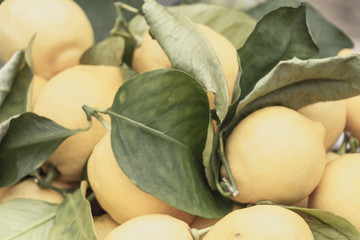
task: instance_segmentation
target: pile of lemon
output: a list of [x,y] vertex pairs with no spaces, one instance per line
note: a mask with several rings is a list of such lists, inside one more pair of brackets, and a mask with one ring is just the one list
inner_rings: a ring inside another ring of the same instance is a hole
[[[278,106],[269,107],[258,110],[241,121],[233,131],[226,142],[225,153],[239,192],[233,199],[235,209],[225,217],[217,219],[205,219],[177,209],[161,200],[137,188],[122,171],[115,159],[111,146],[110,134],[98,120],[94,120],[90,130],[70,137],[63,142],[42,167],[45,173],[49,165],[56,167],[59,177],[52,183],[59,187],[78,187],[83,167],[87,161],[88,180],[98,202],[106,214],[93,217],[98,239],[112,240],[117,239],[198,239],[201,234],[204,240],[233,239],[314,239],[312,232],[303,217],[292,211],[277,205],[260,205],[238,208],[236,203],[255,204],[265,199],[279,204],[291,205],[328,210],[347,219],[360,231],[360,216],[354,209],[360,209],[360,173],[360,154],[356,153],[340,155],[330,158],[331,148],[346,128],[354,137],[360,137],[360,96],[348,99],[331,102],[323,102],[304,107],[298,111]],[[83,105],[104,109],[111,106],[115,94],[124,81],[120,67],[108,66],[79,65],[79,61],[83,53],[95,43],[91,24],[83,11],[73,0],[5,0],[0,6],[0,22],[5,24],[0,24],[0,60],[6,63],[16,51],[26,48],[31,41],[31,59],[33,73],[31,111],[48,118],[67,128],[74,129],[87,127],[88,121],[82,109]],[[236,49],[228,39],[206,26],[197,23],[199,29],[209,41],[219,59],[227,80],[229,93],[233,90],[239,67]],[[171,68],[171,63],[157,42],[145,31],[141,45],[134,51],[132,67],[136,72],[141,73],[161,68]],[[33,178],[29,178],[12,186],[0,189],[0,203],[19,197],[40,199],[59,204],[65,198],[54,190],[38,188]],[[214,107],[214,94],[208,93],[210,108]],[[200,234],[195,230],[211,227],[206,233]],[[227,176],[227,172],[221,167],[221,176]],[[109,116],[103,115],[104,119],[110,124]]]

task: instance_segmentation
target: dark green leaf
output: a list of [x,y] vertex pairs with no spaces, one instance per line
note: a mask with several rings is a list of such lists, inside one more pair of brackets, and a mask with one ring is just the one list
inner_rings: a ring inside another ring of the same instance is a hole
[[30,199],[14,199],[0,205],[0,239],[5,240],[15,239],[20,240],[48,240],[50,230],[54,225],[57,205],[42,201]]
[[66,194],[66,198],[59,206],[56,212],[55,226],[51,230],[49,239],[54,240],[73,239],[96,240],[96,238],[93,224],[93,220],[90,207],[90,203],[86,200],[85,196],[87,185],[85,181],[81,182],[81,187],[71,194]]
[[241,100],[251,91],[257,82],[282,60],[287,60],[296,57],[302,59],[307,59],[316,57],[318,53],[318,48],[314,43],[307,27],[306,16],[306,5],[302,4],[297,8],[283,7],[269,13],[262,18],[257,24],[253,32],[248,39],[245,44],[238,52],[241,60],[241,64],[243,72],[240,80]]
[[[309,4],[307,14],[307,19],[310,31],[313,37],[315,42],[319,48],[319,57],[326,57],[335,56],[341,49],[346,48],[351,48],[354,46],[351,40],[345,33],[338,28],[329,21],[324,18],[322,14]],[[295,7],[299,6],[300,1],[294,0],[271,0],[259,5],[246,12],[256,19],[259,20],[267,13],[276,9],[282,6],[286,6]]]
[[141,189],[161,199],[177,208],[197,215],[211,217],[222,216],[231,210],[232,204],[227,200],[221,197],[215,192],[210,190],[205,178],[202,162],[202,153],[204,149],[209,121],[209,105],[207,96],[199,83],[190,76],[180,71],[172,69],[162,69],[141,74],[123,84],[117,93],[112,107],[107,111],[110,115],[112,124],[111,137],[113,151],[119,165],[128,177]]
[[317,59],[301,60],[296,58],[286,61],[282,61],[256,84],[252,92],[245,97],[237,106],[237,122],[243,117],[260,108],[273,105],[282,105],[296,110],[302,107],[316,102],[323,101],[336,100],[348,98],[360,94],[360,56],[356,54],[346,56]]
[[356,229],[349,221],[344,218],[327,211],[323,210],[315,209],[303,208],[292,206],[283,206],[286,208],[298,212],[300,212],[318,220],[318,222],[306,220],[314,234],[316,240],[325,240],[329,239],[338,240],[360,240],[360,233]]
[[157,0],[145,0],[143,7],[143,11],[151,32],[164,50],[169,58],[173,68],[181,70],[189,74],[199,81],[204,87],[208,91],[215,93],[215,103],[216,113],[221,123],[225,117],[229,103],[229,95],[228,90],[225,86],[227,84],[220,62],[205,36],[198,30],[193,22],[185,16],[170,11],[155,1]]
[[[24,58],[24,52],[19,52],[15,54],[15,62],[11,62],[10,64],[14,63],[15,64],[11,70],[11,75],[12,76],[8,75],[12,82],[11,91],[7,93],[3,103],[0,106],[0,123],[6,120],[12,116],[25,112],[27,107],[27,102],[28,92],[29,86],[33,77],[33,73],[29,66],[25,63]],[[7,64],[1,69],[6,68]],[[4,73],[0,73],[2,77]],[[17,69],[14,68],[17,67]]]
[[0,141],[0,187],[13,184],[25,176],[39,168],[65,139],[70,136],[85,130],[83,129],[79,129],[73,130],[67,129],[57,124],[51,120],[37,115],[33,113],[27,112],[15,118],[11,119],[9,125],[6,124],[6,134]]
[[[91,23],[94,30],[95,42],[98,42],[110,36],[110,31],[113,27],[117,16],[114,4],[118,0],[75,0],[83,9],[88,17]],[[140,9],[143,3],[143,0],[121,0],[121,2],[128,4],[136,8]],[[129,12],[125,12],[124,17],[129,21],[134,15]]]
[[117,36],[112,36],[99,42],[94,45],[84,53],[80,60],[80,64],[95,65],[109,65],[118,66],[122,63],[122,59],[124,50],[125,42],[124,38]]

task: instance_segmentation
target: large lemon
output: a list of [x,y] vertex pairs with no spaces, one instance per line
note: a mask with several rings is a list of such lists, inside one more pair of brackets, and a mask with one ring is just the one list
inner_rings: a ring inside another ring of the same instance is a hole
[[124,173],[119,166],[114,156],[111,145],[110,132],[108,132],[99,142],[95,147],[88,161],[87,169],[88,171],[88,179],[98,201],[103,209],[116,221],[120,224],[135,217],[147,214],[158,213],[167,214],[183,220],[190,223],[194,217],[193,215],[177,209],[173,207],[161,200],[150,194],[146,193],[138,188]]
[[230,213],[214,225],[206,235],[205,234],[204,240],[231,240],[235,239],[248,240],[313,240],[314,238],[310,229],[304,220],[297,214],[280,206],[270,205],[257,205],[252,207],[236,210]]
[[93,30],[89,20],[82,9],[77,5],[75,1],[69,0],[5,0],[0,6],[0,41],[1,45],[0,50],[0,60],[4,62],[8,61],[15,52],[21,49],[25,49],[32,37],[36,34],[32,47],[31,55],[35,74],[45,78],[49,79],[57,73],[78,63],[81,56],[94,42]]
[[309,197],[309,207],[326,210],[334,213],[347,219],[360,231],[360,216],[358,213],[358,209],[360,209],[360,173],[359,175],[360,167],[360,153],[351,153],[345,154],[328,163],[323,177],[320,183],[314,191]]
[[[269,200],[281,204],[286,204],[290,205],[303,199],[311,193],[320,181],[325,168],[326,158],[326,153],[323,142],[325,133],[325,129],[322,124],[308,119],[296,111],[291,109],[279,106],[273,106],[264,108],[254,112],[240,122],[235,128],[227,140],[225,148],[225,152],[228,163],[240,193],[232,199],[242,203],[256,203],[262,200]],[[221,170],[221,176],[227,176],[223,166]]]
[[[236,49],[228,39],[210,28],[202,24],[196,24],[196,26],[206,38],[213,49],[219,60],[226,79],[230,97],[231,102],[235,82],[239,71],[238,57]],[[143,34],[143,40],[141,45],[134,52],[132,66],[136,72],[141,73],[162,68],[170,68],[171,64],[165,53],[156,40],[151,37],[148,30]],[[214,94],[208,93],[210,105],[210,109],[214,109]]]
[[127,221],[113,230],[106,236],[105,240],[160,240],[192,240],[194,239],[189,228],[188,224],[180,220],[168,215],[162,214],[150,214],[146,215],[140,216]]
[[[95,108],[106,109],[112,105],[114,96],[122,83],[122,75],[120,69],[114,66],[101,66],[77,65],[58,74],[46,84],[40,93],[34,106],[33,112],[39,115],[46,117],[67,128],[72,129],[84,128],[88,126],[87,118],[82,108],[83,104]],[[84,132],[72,136],[66,139],[50,157],[45,165],[52,163],[59,171],[61,180],[69,182],[74,181],[79,181],[82,169],[86,161],[95,145],[102,137],[105,133],[105,128],[97,119],[93,118],[93,123],[90,129]],[[103,117],[109,121],[109,117],[106,115]]]
[[301,108],[297,111],[312,120],[317,121],[323,124],[326,130],[324,141],[325,148],[328,149],[334,144],[344,130],[345,128],[347,111],[346,110],[346,104],[345,100],[337,100],[339,101],[334,101],[318,102]]

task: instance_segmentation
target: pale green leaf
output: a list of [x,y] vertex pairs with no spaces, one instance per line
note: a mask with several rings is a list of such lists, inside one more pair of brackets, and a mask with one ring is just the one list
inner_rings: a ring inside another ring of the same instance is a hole
[[96,240],[95,232],[94,231],[93,220],[91,212],[90,204],[85,197],[87,186],[86,182],[83,181],[80,188],[73,193],[67,194],[65,200],[59,206],[56,213],[55,226],[51,230],[49,239],[52,240],[74,239],[85,240]]
[[50,230],[54,225],[57,206],[56,204],[52,204],[44,201],[29,199],[15,199],[0,205],[0,240],[48,240]]

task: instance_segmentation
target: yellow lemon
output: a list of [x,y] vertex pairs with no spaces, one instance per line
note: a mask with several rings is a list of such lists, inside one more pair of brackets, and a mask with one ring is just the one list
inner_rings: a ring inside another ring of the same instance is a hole
[[351,135],[358,139],[360,139],[360,107],[359,109],[360,103],[360,96],[357,96],[346,99],[347,115],[346,121],[346,125],[345,129],[351,133]]
[[89,182],[101,207],[116,221],[120,224],[135,217],[147,214],[157,213],[168,214],[189,223],[193,220],[194,216],[171,206],[163,201],[150,194],[146,193],[138,188],[124,173],[119,166],[114,156],[111,145],[110,131],[99,141],[99,142],[95,147],[88,161],[87,169]]
[[[210,28],[202,24],[196,24],[196,26],[209,42],[210,45],[213,49],[219,60],[226,79],[230,97],[230,102],[232,98],[232,94],[239,69],[237,50],[228,39]],[[156,40],[151,37],[148,31],[146,31],[143,36],[143,42],[134,52],[132,66],[136,72],[141,73],[162,68],[170,68],[171,64],[165,53]],[[214,93],[208,93],[210,105],[210,109],[214,108]]]
[[190,230],[188,224],[178,219],[168,215],[162,214],[149,214],[147,215],[139,216],[127,221],[116,228],[109,233],[105,239],[106,240],[135,240],[139,239],[144,240],[194,240]]
[[[39,187],[35,181],[35,178],[28,178],[21,181],[9,187],[5,188],[6,190],[0,196],[0,204],[18,198],[25,198],[30,199],[41,200],[46,201],[52,203],[60,203],[64,200],[64,196],[58,192],[54,190],[47,188],[43,188]],[[55,186],[61,188],[69,188],[73,186],[56,180],[51,183]]]
[[[49,118],[64,127],[71,129],[83,128],[88,126],[87,118],[82,108],[83,104],[95,108],[106,109],[112,105],[114,97],[122,82],[122,75],[120,69],[114,66],[101,66],[77,65],[58,74],[47,83],[39,95],[34,105],[33,112],[41,116]],[[50,163],[54,165],[60,172],[60,180],[69,182],[74,181],[79,181],[82,169],[86,161],[95,145],[102,137],[105,133],[105,128],[97,119],[93,118],[93,123],[90,129],[67,138],[49,158],[44,167],[46,170],[46,165]],[[109,121],[109,117],[107,115],[103,117]]]
[[231,240],[235,239],[248,240],[313,240],[314,238],[310,229],[306,222],[297,214],[280,206],[270,205],[258,205],[233,211],[224,217],[211,228],[209,232],[205,235],[204,240]]
[[346,111],[346,104],[345,100],[340,100],[336,101],[332,101],[320,102],[309,105],[301,108],[298,112],[312,120],[319,122],[323,124],[326,130],[324,141],[325,148],[328,149],[334,144],[344,130],[345,128],[347,112]]
[[0,40],[1,44],[0,53],[0,59],[4,62],[8,61],[15,52],[21,49],[25,49],[32,37],[36,34],[32,47],[31,56],[33,64],[33,69],[36,75],[49,79],[57,73],[78,63],[81,56],[94,42],[93,30],[89,20],[84,12],[75,1],[69,0],[6,0],[1,3],[0,8],[0,23]]
[[119,226],[119,224],[113,220],[109,214],[106,213],[99,216],[94,216],[93,218],[95,231],[97,239],[98,240],[104,240],[107,235],[114,229]]
[[343,56],[352,54],[356,54],[353,50],[348,48],[343,48],[345,49],[340,50],[337,55],[339,56]]
[[32,109],[34,105],[36,100],[42,89],[48,81],[44,78],[40,76],[36,75],[34,75],[32,80],[30,89],[31,93],[31,98],[30,109]]
[[323,177],[320,183],[314,191],[309,197],[309,207],[326,210],[334,213],[347,219],[360,231],[360,217],[357,211],[360,207],[360,176],[359,172],[360,168],[360,153],[349,153],[341,156],[327,164],[327,166]]
[[[256,203],[262,200],[269,200],[279,204],[285,204],[290,205],[301,200],[310,194],[320,181],[325,168],[326,156],[326,152],[323,143],[323,139],[325,134],[325,130],[322,124],[310,120],[294,110],[279,106],[273,106],[264,108],[254,112],[240,122],[232,132],[227,140],[225,147],[225,153],[228,163],[236,184],[239,191],[238,195],[232,198],[236,201],[243,203]],[[223,166],[220,171],[222,176],[227,176]]]

